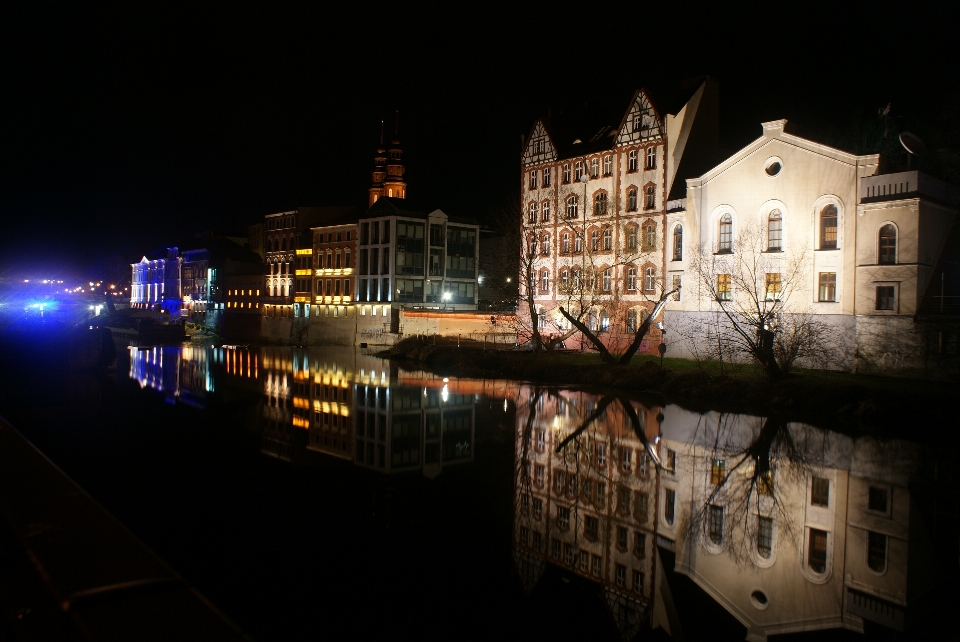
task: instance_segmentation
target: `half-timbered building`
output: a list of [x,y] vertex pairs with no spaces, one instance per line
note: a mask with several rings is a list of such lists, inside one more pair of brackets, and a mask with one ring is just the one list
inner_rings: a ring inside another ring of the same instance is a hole
[[[618,122],[567,122],[562,118],[537,119],[524,146],[522,157],[521,195],[522,219],[521,301],[532,288],[542,334],[560,333],[569,327],[559,311],[561,305],[580,317],[607,342],[616,342],[630,336],[664,290],[665,258],[664,254],[665,206],[677,177],[709,166],[716,156],[718,85],[708,78],[674,101],[644,89],[635,91]],[[532,319],[526,304],[521,304],[520,319]]]

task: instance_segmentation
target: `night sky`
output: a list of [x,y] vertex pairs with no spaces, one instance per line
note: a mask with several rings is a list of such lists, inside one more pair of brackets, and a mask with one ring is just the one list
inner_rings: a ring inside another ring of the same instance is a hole
[[398,109],[410,198],[416,204],[478,219],[516,193],[520,138],[546,109],[573,110],[591,104],[623,103],[636,87],[666,85],[706,73],[720,80],[722,143],[732,151],[760,135],[759,121],[781,118],[823,131],[892,102],[895,113],[907,119],[932,116],[957,95],[958,70],[955,21],[920,4],[862,5],[863,14],[836,15],[837,2],[827,5],[767,3],[739,16],[722,7],[712,10],[641,3],[603,10],[601,4],[437,5],[432,9],[391,9],[368,3],[346,3],[338,10],[319,2],[304,10],[282,9],[275,3],[214,8],[208,4],[128,3],[113,7],[83,3],[4,3],[2,11],[2,148],[0,266],[8,275],[41,264],[64,270],[134,262],[147,251],[196,232],[241,235],[265,214],[304,205],[364,204],[381,117],[390,133]]

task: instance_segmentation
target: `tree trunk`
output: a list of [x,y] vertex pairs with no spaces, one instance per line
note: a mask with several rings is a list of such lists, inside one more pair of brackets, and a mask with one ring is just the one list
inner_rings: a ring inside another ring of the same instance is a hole
[[589,339],[599,352],[601,358],[605,363],[616,364],[616,359],[611,355],[606,347],[587,326],[573,317],[561,306],[559,309],[562,315],[584,335]]

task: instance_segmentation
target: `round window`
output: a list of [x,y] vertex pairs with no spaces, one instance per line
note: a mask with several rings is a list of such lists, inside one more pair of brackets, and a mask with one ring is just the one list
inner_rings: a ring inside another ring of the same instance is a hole
[[769,605],[769,601],[767,596],[763,590],[754,590],[750,595],[752,605],[759,610],[765,610]]
[[776,176],[781,172],[782,168],[782,162],[778,159],[769,159],[765,167],[765,171],[768,176],[772,177]]

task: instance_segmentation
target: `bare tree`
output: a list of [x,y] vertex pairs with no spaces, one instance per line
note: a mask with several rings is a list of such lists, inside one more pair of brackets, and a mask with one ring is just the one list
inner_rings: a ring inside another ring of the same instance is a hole
[[717,328],[718,338],[731,352],[753,359],[770,379],[776,379],[787,373],[798,360],[805,360],[824,366],[831,360],[834,347],[834,331],[799,301],[806,290],[809,259],[805,248],[788,251],[768,251],[766,233],[758,226],[751,226],[744,229],[715,253],[701,245],[694,254],[691,264],[704,289],[728,322]]

